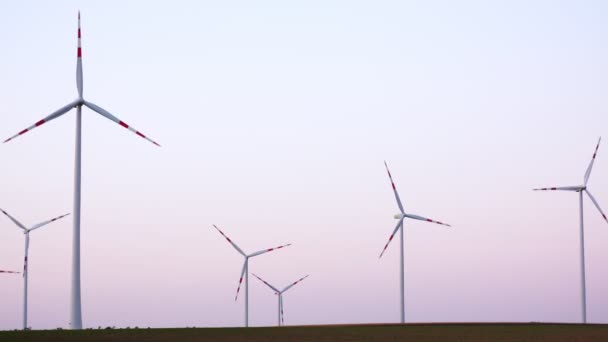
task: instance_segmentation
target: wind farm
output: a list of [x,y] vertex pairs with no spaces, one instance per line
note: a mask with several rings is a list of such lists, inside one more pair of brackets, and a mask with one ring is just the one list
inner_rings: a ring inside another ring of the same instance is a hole
[[[0,11],[0,25],[4,25],[0,115],[1,195],[0,247],[0,340],[126,341],[222,340],[415,341],[602,341],[608,338],[608,273],[604,272],[608,256],[608,220],[600,205],[608,196],[607,160],[599,148],[608,120],[602,85],[608,73],[608,52],[598,44],[608,32],[604,22],[608,7],[588,2],[546,5],[514,2],[490,5],[472,2],[404,3],[213,3],[153,4],[137,1],[125,5],[82,3],[80,9],[62,0],[52,4],[6,4]],[[30,227],[14,217],[56,214],[68,213]],[[578,203],[568,196],[539,197],[540,191],[578,192]],[[154,139],[123,121],[144,123]],[[600,214],[583,214],[585,196]],[[76,52],[76,98],[68,100],[74,84],[74,48]],[[587,166],[580,183],[570,183],[582,165]],[[55,120],[75,110],[75,120]],[[116,124],[143,138],[136,141]],[[545,181],[568,186],[539,187]],[[88,79],[84,95],[84,57]]]
[[285,247],[291,246],[291,244],[282,245],[277,247],[269,248],[265,249],[249,254],[247,254],[240,248],[217,227],[218,226],[213,225],[214,228],[232,245],[234,249],[244,257],[244,261],[237,288],[235,298],[237,302],[243,279],[245,280],[244,289],[244,294],[245,298],[244,302],[244,319],[245,327],[249,327],[249,262],[250,258],[264,254],[272,251],[281,249]]

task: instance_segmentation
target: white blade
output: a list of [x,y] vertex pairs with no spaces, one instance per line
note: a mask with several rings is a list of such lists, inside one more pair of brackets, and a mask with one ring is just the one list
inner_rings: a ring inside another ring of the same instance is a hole
[[597,144],[593,155],[589,165],[585,173],[584,180],[584,184],[586,185],[590,176],[594,162],[595,159],[598,151],[601,140],[601,137],[600,137]]
[[215,225],[212,226],[229,242],[240,254],[241,254],[246,257],[248,256],[229,238]]
[[270,288],[276,292],[277,295],[280,291],[264,280],[260,277],[253,273],[252,273],[255,277],[261,281]]
[[588,195],[600,213],[606,222],[608,222],[608,220],[606,216],[600,207],[598,203],[591,193],[587,190],[584,191],[588,194]]
[[6,273],[15,274],[19,274],[20,272],[11,271],[1,270],[0,269],[0,273]]
[[404,217],[401,217],[398,222],[395,228],[390,236],[388,241],[384,247],[379,257],[380,258],[381,258],[387,249],[395,234],[401,226],[402,223],[404,219]]
[[299,279],[285,288],[282,292],[285,292],[294,286],[308,277],[310,276],[308,275],[305,276]]
[[284,326],[284,317],[283,302],[282,297],[281,299],[281,303],[280,307],[281,313],[281,322]]
[[28,269],[28,259],[29,241],[29,235],[27,232],[25,235],[25,247],[24,260],[23,273],[23,277],[25,277]]
[[396,187],[392,178],[392,176],[387,165],[386,161],[385,160],[385,165],[394,193],[399,209],[400,209],[401,213],[405,213],[404,212],[403,206],[398,193],[396,189]]
[[5,214],[8,218],[20,228],[24,230],[27,230],[27,228],[17,220],[7,213],[7,212],[0,208],[0,211]]
[[240,289],[244,276],[246,269],[247,264],[247,260],[245,260],[241,274],[239,281],[235,298],[235,302],[238,298],[238,294],[239,296]]
[[76,100],[71,103],[63,107],[49,115],[43,119],[37,122],[31,126],[23,130],[11,137],[5,140],[4,143],[6,143],[14,139],[19,136],[24,134],[54,119],[64,114],[73,108],[80,104],[80,100]]
[[76,73],[77,89],[79,94],[79,98],[82,98],[83,94],[83,80],[82,61],[81,38],[80,16],[80,12],[78,12],[78,32],[77,55],[77,69]]
[[114,122],[131,131],[139,136],[160,147],[160,145],[153,140],[147,137],[143,134],[127,124],[116,117],[104,109],[88,101],[84,101],[84,105],[88,107],[92,110]]
[[276,247],[263,250],[250,254],[249,257],[252,257],[267,253],[272,251],[275,250],[281,249],[285,247],[291,246],[293,244],[288,244],[284,245]]
[[58,220],[69,215],[69,213],[67,214],[65,214],[58,217],[56,217],[50,220],[45,221],[35,225],[31,228],[29,230],[31,231],[42,227],[48,224]]
[[405,214],[405,217],[411,218],[412,219],[424,221],[437,224],[446,226],[451,227],[451,225],[441,222],[427,218],[421,216],[410,214]]
[[535,191],[554,191],[558,190],[565,191],[581,191],[583,188],[583,186],[567,186],[563,187],[554,187],[542,188],[538,188],[532,189]]

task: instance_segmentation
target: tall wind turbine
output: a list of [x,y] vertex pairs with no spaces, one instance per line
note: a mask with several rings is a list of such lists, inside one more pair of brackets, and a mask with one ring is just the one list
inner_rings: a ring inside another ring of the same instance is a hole
[[398,220],[396,227],[395,227],[379,257],[380,259],[385,252],[397,231],[400,231],[400,279],[401,319],[401,323],[405,323],[405,311],[404,292],[405,294],[404,285],[404,237],[403,222],[405,218],[411,218],[409,219],[419,220],[446,226],[451,227],[449,224],[444,223],[413,214],[407,214],[404,209],[386,162],[384,163],[389,177],[400,213],[394,215],[394,218]]
[[278,289],[267,282],[260,277],[255,274],[252,274],[261,281],[271,289],[273,290],[278,297],[278,326],[280,326],[285,323],[284,322],[283,305],[283,293],[284,293],[295,285],[307,278],[310,275],[307,275],[294,282],[286,287],[282,290],[278,290]]
[[248,289],[249,259],[253,257],[286,247],[291,246],[291,244],[282,245],[277,247],[265,249],[260,251],[249,254],[247,254],[240,248],[229,238],[215,225],[212,225],[244,258],[244,262],[236,293],[235,302],[238,298],[240,288],[243,281],[243,277],[245,277],[245,326],[248,327],[248,305],[248,295],[249,291]]
[[27,312],[28,308],[28,277],[29,273],[28,268],[28,260],[29,242],[30,238],[29,236],[30,232],[62,218],[70,214],[62,215],[46,221],[40,223],[28,228],[16,219],[3,210],[1,208],[0,211],[6,215],[18,228],[22,229],[25,236],[25,243],[24,262],[23,273],[24,281],[23,314],[23,329],[26,330],[28,329],[28,316]]
[[160,145],[113,115],[104,109],[88,101],[83,98],[83,82],[82,59],[80,17],[80,11],[78,14],[78,38],[77,53],[76,82],[78,93],[78,98],[6,140],[3,142],[5,143],[67,113],[67,112],[76,107],[76,127],[75,150],[74,187],[74,195],[72,257],[71,305],[70,306],[71,312],[70,325],[72,329],[82,329],[81,298],[80,265],[80,234],[81,204],[81,140],[82,106],[84,105],[93,111],[131,131],[141,137],[160,147]]
[[532,189],[538,191],[558,191],[556,190],[579,192],[579,197],[580,233],[579,244],[580,242],[580,267],[581,283],[580,290],[582,310],[582,322],[587,324],[586,311],[586,284],[585,267],[584,234],[583,211],[583,191],[587,194],[604,219],[608,222],[607,218],[594,197],[589,191],[587,185],[601,140],[601,137],[600,137],[589,165],[584,175],[583,184],[584,185],[559,187],[541,188]]

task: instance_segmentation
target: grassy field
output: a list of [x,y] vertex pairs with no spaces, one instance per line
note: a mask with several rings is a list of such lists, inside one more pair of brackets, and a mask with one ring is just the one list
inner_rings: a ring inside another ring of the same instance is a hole
[[329,326],[308,326],[272,328],[198,328],[176,329],[127,329],[71,331],[63,330],[29,331],[0,331],[0,341],[155,341],[278,341],[361,341],[464,341],[549,341],[553,342],[608,341],[608,325],[548,324],[409,324],[407,325],[351,325]]

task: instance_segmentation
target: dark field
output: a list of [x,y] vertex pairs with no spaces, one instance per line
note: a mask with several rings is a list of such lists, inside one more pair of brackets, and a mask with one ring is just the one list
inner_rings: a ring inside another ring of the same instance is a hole
[[0,332],[0,341],[202,341],[402,341],[546,341],[556,342],[593,341],[608,341],[608,325],[548,324],[411,324],[409,325],[359,325],[319,326],[245,328],[198,328],[176,329],[127,329],[70,331],[64,330],[30,331],[26,332],[16,331],[8,331]]

